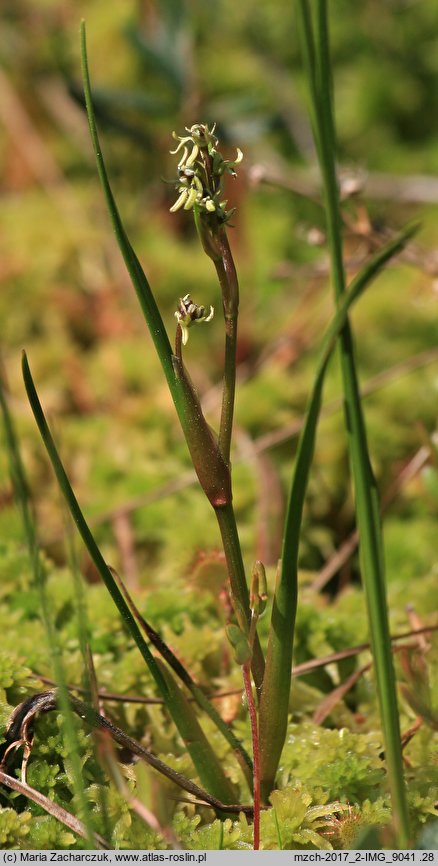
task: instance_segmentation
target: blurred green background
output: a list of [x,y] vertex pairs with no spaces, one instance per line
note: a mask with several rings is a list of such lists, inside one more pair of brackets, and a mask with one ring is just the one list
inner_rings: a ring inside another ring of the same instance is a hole
[[[224,562],[214,514],[194,482],[189,457],[162,374],[112,232],[98,180],[83,107],[79,49],[79,22],[86,18],[91,77],[101,141],[115,195],[130,238],[142,262],[173,341],[177,301],[189,291],[196,302],[217,308],[212,323],[192,331],[184,356],[212,426],[217,426],[224,345],[219,291],[211,261],[202,253],[189,212],[170,214],[176,171],[172,134],[195,122],[215,122],[227,158],[240,146],[245,154],[236,179],[227,181],[228,205],[238,207],[229,232],[241,283],[238,383],[233,463],[235,505],[247,571],[256,557],[266,562],[271,598],[297,438],[323,331],[333,312],[320,194],[292,2],[244,0],[123,0],[2,0],[0,36],[0,358],[35,503],[41,543],[49,561],[47,587],[68,683],[79,683],[84,675],[65,536],[67,517],[27,403],[20,370],[21,349],[27,351],[33,375],[77,496],[109,563],[124,576],[140,608],[198,680],[210,689],[240,688],[241,675],[225,646]],[[438,366],[438,37],[435,0],[337,0],[331,4],[331,28],[347,272],[349,279],[373,251],[410,219],[422,221],[416,241],[373,283],[352,314],[372,457],[383,504],[391,631],[435,622],[438,605],[437,519],[438,515],[437,412]],[[337,358],[329,370],[303,525],[295,664],[367,641],[367,620],[354,537],[355,524]],[[376,692],[371,671],[319,717],[326,697],[362,663],[350,657],[294,682],[291,735],[286,746],[280,785],[299,777],[313,796],[359,800],[366,817],[368,797],[381,807],[381,752]],[[0,722],[27,693],[46,687],[30,671],[53,677],[36,588],[32,587],[0,430]],[[86,580],[90,643],[99,687],[125,693],[152,694],[153,686],[89,560],[77,544],[79,566]],[[418,824],[437,814],[436,735],[426,723],[406,748],[410,803]],[[153,749],[190,776],[191,763],[158,709],[119,703],[110,710],[112,720],[142,739],[147,729]],[[71,796],[63,775],[62,741],[54,741],[55,720],[43,720],[30,766],[30,783],[69,806]],[[402,732],[409,731],[417,713],[422,680],[396,657]],[[247,719],[238,694],[221,702],[221,712],[249,744]],[[119,819],[120,799],[111,804],[120,845],[151,846]],[[40,822],[28,838],[37,848],[71,846],[73,842],[46,830]],[[100,778],[88,743],[87,784]],[[437,677],[429,652],[430,693]],[[259,622],[262,641],[266,639],[269,616]]]
[[[216,306],[218,313],[208,329],[196,329],[185,354],[213,426],[217,417],[222,350],[220,306],[213,268],[200,249],[189,213],[169,214],[176,166],[171,135],[196,121],[215,122],[226,153],[232,156],[239,145],[245,153],[238,179],[228,183],[229,202],[238,207],[230,237],[241,280],[239,375],[234,459],[235,497],[246,561],[259,555],[273,570],[280,551],[282,517],[296,440],[292,434],[304,410],[321,333],[332,311],[321,205],[292,3],[219,0],[147,0],[121,3],[6,0],[2,5],[0,88],[1,353],[37,508],[42,542],[54,560],[63,562],[63,510],[27,406],[20,374],[20,351],[24,346],[80,501],[95,527],[107,557],[136,583],[155,587],[196,572],[198,559],[220,544],[215,522],[200,492],[186,479],[190,469],[188,455],[135,298],[110,229],[96,173],[82,105],[78,32],[81,16],[86,19],[92,81],[103,149],[121,213],[156,295],[172,339],[177,298],[190,291],[197,302]],[[437,363],[438,91],[438,38],[435,0],[371,0],[359,5],[340,0],[332,5],[332,37],[340,161],[345,185],[354,180],[359,192],[345,201],[345,252],[349,273],[390,233],[412,218],[421,218],[422,228],[408,255],[381,276],[353,313],[362,381],[372,391],[365,402],[372,452],[382,496],[393,496],[385,514],[389,581],[405,586],[436,569],[437,472],[432,438],[436,427]],[[336,362],[326,385],[327,415],[321,424],[304,525],[302,563],[305,574],[316,575],[355,527]],[[4,452],[0,458],[0,537],[20,539],[21,531],[11,498]],[[332,589],[357,581],[355,554],[335,574]],[[418,469],[406,477],[402,474],[418,454]]]

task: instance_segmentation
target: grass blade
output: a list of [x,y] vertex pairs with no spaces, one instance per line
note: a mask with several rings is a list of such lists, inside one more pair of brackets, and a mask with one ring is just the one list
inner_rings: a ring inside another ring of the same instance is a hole
[[199,707],[203,709],[221,732],[235,753],[238,759],[250,787],[252,783],[252,775],[253,769],[251,759],[231,729],[222,718],[201,689],[195,682],[189,673],[162,638],[144,618],[137,609],[126,587],[117,572],[111,570],[133,614],[150,641],[170,667],[192,694]]
[[82,829],[81,833],[86,839],[91,848],[95,847],[95,836],[92,823],[90,809],[83,780],[78,739],[74,720],[70,705],[62,661],[62,655],[53,620],[50,603],[46,588],[46,575],[41,561],[34,518],[29,498],[28,485],[13,421],[9,409],[2,382],[0,377],[0,407],[3,417],[10,470],[15,495],[21,513],[26,541],[28,548],[35,586],[40,596],[41,610],[56,681],[58,685],[60,703],[63,719],[63,732],[68,751],[72,773],[72,782],[84,823],[77,822]]
[[66,473],[54,441],[49,429],[33,380],[25,352],[23,352],[22,365],[24,381],[28,398],[42,439],[50,460],[61,490],[80,535],[125,624],[138,647],[164,699],[167,695],[167,688],[153,657],[115,581],[113,576],[98,547],[83,515]]
[[[404,780],[396,690],[390,642],[383,558],[383,545],[377,489],[370,462],[365,425],[360,398],[352,333],[347,319],[339,338],[349,450],[355,491],[357,521],[360,537],[360,560],[364,583],[375,666],[389,783],[392,798],[394,821],[399,847],[406,848],[409,842],[408,813]],[[345,291],[345,274],[343,265],[341,219],[335,160],[335,133],[332,108],[330,52],[329,48],[326,0],[316,0],[315,24],[313,32],[306,0],[299,0],[298,6],[303,38],[303,53],[307,64],[311,45],[315,57],[316,74],[308,69],[309,83],[317,132],[318,152],[325,196],[328,242],[331,260],[332,280],[338,305]]]
[[286,516],[281,566],[275,591],[262,696],[260,707],[260,736],[262,793],[265,800],[273,786],[286,732],[291,679],[291,671],[295,618],[297,602],[298,556],[301,525],[306,490],[313,456],[317,425],[320,411],[325,374],[339,335],[345,324],[350,307],[360,296],[372,280],[391,258],[402,249],[418,228],[414,225],[408,227],[376,254],[351,283],[348,292],[343,298],[325,336],[312,391],[298,445]]
[[81,54],[85,99],[90,132],[99,176],[119,248],[123,257],[132,282],[137,295],[170,388],[174,388],[174,375],[172,365],[172,351],[168,336],[155,300],[146,276],[126,234],[110,185],[99,140],[93,107],[87,55],[85,22],[81,21]]
[[161,660],[156,660],[171,693],[174,703],[178,706],[181,723],[180,733],[186,743],[190,743],[190,755],[197,770],[202,785],[219,800],[225,803],[233,803],[237,799],[234,787],[223,771],[219,759],[214,752],[196,717],[193,708],[186,698],[181,689],[177,684],[172,674]]
[[[63,495],[80,535],[122,618],[144,659],[175,724],[190,751],[190,741],[184,735],[187,729],[185,717],[181,716],[179,704],[174,698],[156,661],[143,637],[135,619],[98,547],[83,515],[66,473],[43,412],[35,387],[25,353],[23,353],[23,376],[29,401],[44,444]],[[217,769],[215,765],[212,769],[212,778],[217,777]],[[196,754],[192,760],[196,761]]]

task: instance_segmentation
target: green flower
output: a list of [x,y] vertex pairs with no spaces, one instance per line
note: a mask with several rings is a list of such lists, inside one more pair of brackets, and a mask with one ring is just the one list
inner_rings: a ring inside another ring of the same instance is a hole
[[234,209],[226,210],[227,201],[221,201],[222,191],[222,177],[226,172],[236,177],[235,166],[242,161],[243,155],[241,150],[237,148],[237,155],[235,160],[225,160],[217,148],[219,143],[215,133],[215,123],[211,129],[206,124],[195,124],[191,127],[185,129],[188,135],[178,136],[174,131],[173,136],[178,142],[177,147],[171,153],[176,154],[182,151],[177,169],[178,177],[176,184],[178,198],[169,210],[173,213],[180,209],[190,210],[196,206],[201,211],[208,215],[214,214],[221,224],[227,222],[234,213]]
[[211,321],[214,315],[214,309],[211,305],[209,315],[207,315],[205,306],[195,304],[192,300],[190,294],[186,294],[183,298],[180,298],[180,304],[178,309],[175,313],[175,317],[182,330],[182,344],[186,345],[188,338],[188,330],[193,324]]

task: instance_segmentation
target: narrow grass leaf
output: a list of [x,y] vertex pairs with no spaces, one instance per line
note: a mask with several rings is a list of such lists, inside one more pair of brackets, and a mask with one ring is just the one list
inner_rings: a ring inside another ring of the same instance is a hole
[[311,14],[309,8],[308,0],[298,0],[297,5],[298,28],[300,32],[300,40],[302,48],[303,62],[308,84],[310,95],[309,111],[311,120],[313,135],[318,155],[320,155],[321,147],[318,118],[321,109],[319,105],[319,93],[317,83],[317,67]]
[[300,535],[304,502],[314,450],[317,425],[321,407],[322,393],[326,370],[340,333],[344,327],[350,307],[360,297],[371,281],[392,257],[399,253],[417,230],[417,225],[409,226],[375,255],[352,282],[347,293],[342,299],[325,336],[313,386],[298,444],[285,524],[282,560],[275,591],[262,696],[260,707],[260,735],[262,791],[265,799],[274,783],[275,775],[286,733],[291,677],[292,656],[297,599],[298,557]]
[[[395,677],[391,650],[384,568],[383,542],[378,492],[370,461],[364,417],[360,398],[353,339],[348,324],[340,336],[341,357],[349,436],[351,463],[355,487],[357,518],[360,537],[359,554],[365,589],[378,692],[389,784],[391,792],[395,830],[400,848],[407,848],[409,841],[409,819],[404,775]],[[328,138],[326,177],[336,178],[335,154],[335,136],[330,87],[331,67],[328,34],[327,0],[317,0],[317,18],[316,43],[322,69],[320,85],[321,99],[326,111],[325,131],[320,134]],[[334,229],[331,245],[333,281],[339,293],[345,279],[342,260],[342,240],[337,185],[332,181],[331,186],[326,187],[327,213],[335,214],[331,218]]]
[[131,610],[137,621],[154,647],[192,694],[199,707],[203,709],[221,732],[235,753],[238,759],[250,787],[252,783],[252,762],[246,751],[231,729],[222,718],[201,689],[195,682],[189,673],[162,638],[144,617],[140,614],[120,576],[112,568],[111,570]]
[[45,417],[33,380],[25,352],[23,352],[22,364],[24,381],[29,401],[42,439],[60,487],[73,519],[85,545],[123,620],[140,651],[153,677],[162,696],[166,700],[168,690],[154,659],[115,581],[110,569],[104,560],[84,517],[69,481]]
[[140,263],[130,243],[125,230],[111,189],[98,135],[93,106],[87,56],[85,22],[81,21],[81,52],[84,90],[89,127],[99,176],[117,241],[139,301],[167,379],[169,386],[173,393],[175,379],[172,364],[172,351],[166,330],[148,281]]
[[33,573],[34,584],[40,596],[41,610],[56,681],[58,685],[63,722],[63,732],[68,751],[72,775],[72,784],[84,822],[82,835],[85,835],[90,847],[94,848],[94,834],[91,817],[91,812],[84,785],[79,745],[75,724],[69,701],[62,660],[62,653],[53,620],[50,602],[47,592],[45,571],[41,560],[34,517],[30,502],[28,485],[17,436],[2,383],[0,378],[0,406],[4,423],[11,478],[17,502],[20,510]]
[[175,724],[184,740],[187,729],[186,717],[181,715],[179,702],[174,700],[174,695],[169,689],[155,658],[150,651],[148,646],[144,639],[135,619],[98,547],[83,515],[66,473],[43,412],[35,387],[25,353],[23,353],[23,375],[28,398],[44,444],[62,492],[81,537],[119,612],[137,646],[140,651],[161,694]]
[[[339,337],[348,440],[355,493],[357,520],[360,538],[360,560],[364,583],[375,666],[389,783],[392,798],[394,821],[399,847],[406,848],[409,841],[409,821],[403,768],[397,700],[390,642],[383,558],[383,546],[377,488],[371,466],[357,375],[353,336],[347,319]],[[341,212],[337,182],[335,157],[336,141],[332,107],[331,76],[331,63],[329,47],[327,5],[326,0],[316,0],[313,26],[305,0],[299,0],[298,7],[303,39],[303,53],[308,75],[316,128],[317,147],[325,194],[328,245],[330,250],[332,278],[336,300],[339,305],[345,290],[345,274],[342,256]],[[308,69],[309,51],[313,51],[316,72]]]
[[236,792],[230,780],[226,777],[219,759],[213,750],[197,719],[192,706],[187,700],[183,692],[162,660],[157,659],[157,663],[172,695],[174,703],[178,706],[180,722],[180,733],[187,745],[188,751],[198,774],[202,785],[218,799],[223,803],[234,803],[237,798]]
[[[64,499],[62,499],[65,517],[66,557],[73,580],[75,611],[79,647],[81,655],[83,668],[82,682],[83,690],[86,700],[96,708],[98,707],[98,685],[89,641],[91,633],[86,601],[84,583],[78,561],[71,517]],[[100,785],[98,789],[98,800],[103,830],[106,837],[111,839],[112,833],[108,804],[108,792],[106,786]],[[98,761],[95,741],[93,739],[93,758]],[[66,682],[66,691],[69,686]]]

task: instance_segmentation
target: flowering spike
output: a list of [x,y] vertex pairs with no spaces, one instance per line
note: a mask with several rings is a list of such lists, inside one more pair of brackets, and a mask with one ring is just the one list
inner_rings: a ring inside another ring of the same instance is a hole
[[199,123],[185,128],[187,135],[178,136],[174,131],[172,136],[178,143],[175,149],[169,152],[176,154],[183,150],[178,165],[178,199],[170,209],[172,213],[183,207],[186,211],[195,208],[206,216],[214,216],[221,225],[228,222],[234,210],[226,211],[226,202],[221,201],[222,185],[222,177],[226,173],[236,176],[235,166],[240,163],[243,157],[242,152],[238,147],[235,160],[225,160],[218,149],[219,142],[215,134],[216,123],[211,128],[206,124]]
[[190,294],[186,294],[183,298],[180,298],[180,304],[178,309],[175,314],[177,321],[181,328],[182,334],[182,343],[186,346],[188,339],[188,329],[194,324],[211,321],[214,315],[214,309],[211,305],[209,315],[207,315],[205,306],[195,304],[192,300]]

